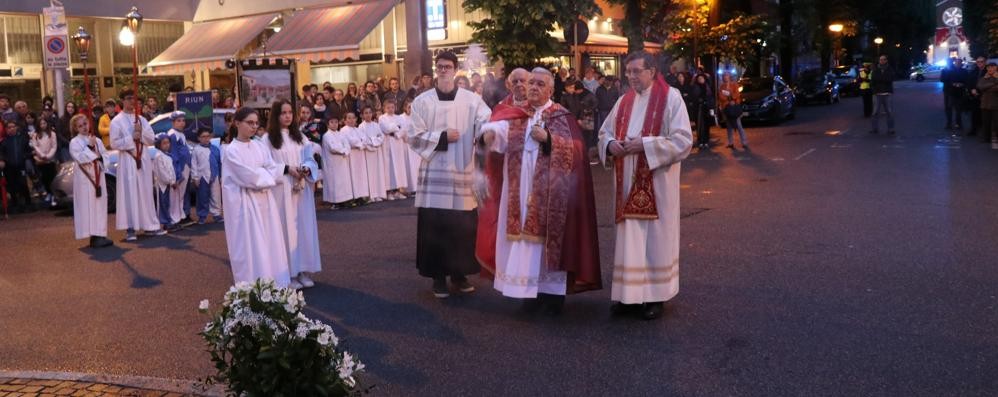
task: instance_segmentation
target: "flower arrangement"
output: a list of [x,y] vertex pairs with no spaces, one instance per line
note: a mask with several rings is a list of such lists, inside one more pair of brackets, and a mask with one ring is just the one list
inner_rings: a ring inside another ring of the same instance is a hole
[[[232,393],[238,396],[343,396],[360,393],[355,375],[364,369],[364,365],[350,354],[338,348],[339,341],[331,328],[319,321],[309,319],[301,311],[305,304],[302,292],[291,289],[276,288],[272,280],[258,280],[253,284],[242,282],[230,288],[225,294],[221,310],[213,315],[200,334],[206,342],[217,373],[205,380],[205,384],[224,383]],[[202,300],[199,306],[200,312],[207,313],[210,307],[208,300]]]

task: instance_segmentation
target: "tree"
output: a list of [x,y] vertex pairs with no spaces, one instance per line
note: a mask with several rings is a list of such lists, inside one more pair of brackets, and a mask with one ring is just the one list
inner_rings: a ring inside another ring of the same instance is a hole
[[556,55],[559,49],[558,40],[549,34],[556,23],[562,26],[568,26],[580,19],[587,20],[601,12],[594,0],[464,0],[462,6],[469,12],[481,10],[489,16],[479,22],[469,22],[468,25],[475,30],[471,39],[484,45],[490,55],[502,59],[508,71],[514,67],[532,66],[541,58]]
[[628,40],[628,52],[643,51],[645,39],[651,39],[655,41],[663,41],[666,32],[671,30],[662,22],[679,9],[676,0],[606,0],[611,4],[623,5],[625,10],[625,18],[621,23],[621,27]]
[[965,9],[964,16],[964,26],[971,42],[971,47],[973,55],[982,55],[986,56],[998,54],[998,9],[994,8],[993,0],[965,0],[964,5]]
[[691,55],[695,50],[696,56],[711,55],[716,57],[720,60],[746,66],[758,61],[760,52],[773,42],[775,29],[768,23],[765,16],[757,15],[736,14],[726,22],[707,28],[709,9],[704,3],[675,13],[668,19],[667,24],[673,27],[666,45],[666,51],[677,57]]

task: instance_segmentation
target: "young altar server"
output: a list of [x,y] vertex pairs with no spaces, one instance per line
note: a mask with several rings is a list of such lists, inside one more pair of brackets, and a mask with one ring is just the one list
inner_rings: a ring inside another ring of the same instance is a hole
[[70,119],[70,128],[75,137],[71,140],[69,148],[74,162],[73,185],[73,207],[75,238],[80,239],[89,238],[89,244],[92,249],[114,245],[107,237],[107,185],[105,179],[105,166],[104,159],[106,155],[104,146],[101,140],[90,133],[90,123],[88,117],[83,114],[77,114]]
[[171,155],[171,139],[167,134],[163,133],[156,136],[155,143],[156,152],[153,158],[153,166],[155,185],[157,200],[157,212],[159,221],[163,228],[170,231],[175,230],[179,227],[179,223],[173,220],[173,213],[171,209],[181,205],[179,197],[175,197],[172,191],[177,189],[178,185]]
[[116,192],[116,227],[120,230],[126,230],[126,241],[137,241],[137,231],[142,230],[151,235],[161,235],[167,232],[160,227],[154,203],[153,169],[152,158],[146,149],[146,145],[153,145],[154,134],[150,124],[142,116],[136,117],[137,111],[135,93],[132,89],[127,89],[119,95],[124,109],[111,120],[110,137],[111,148],[119,151]]
[[170,216],[173,224],[178,225],[189,226],[190,223],[187,189],[190,178],[192,159],[191,149],[188,145],[184,132],[186,125],[185,113],[181,111],[175,111],[169,115],[173,126],[166,134],[170,140],[170,155],[175,173],[176,187],[170,190],[171,201]]
[[339,131],[339,121],[336,115],[331,115],[327,121],[327,131],[322,137],[323,181],[323,201],[331,204],[329,209],[336,209],[349,207],[354,197],[351,180],[350,154],[351,150],[349,139],[345,132]]
[[204,224],[209,214],[211,214],[214,222],[222,222],[220,177],[221,167],[221,149],[211,144],[212,132],[211,127],[202,127],[198,136],[199,144],[193,148],[192,159],[191,178],[197,191],[197,200],[196,211],[198,219],[198,224]]
[[384,113],[378,119],[381,130],[385,137],[384,150],[387,160],[389,199],[400,199],[405,198],[404,191],[409,187],[407,169],[408,169],[407,144],[402,140],[404,119],[401,115],[395,114],[396,104],[394,100],[388,99],[383,104]]
[[272,105],[266,136],[262,140],[269,149],[275,162],[289,166],[290,170],[283,183],[274,187],[276,201],[282,210],[282,220],[285,226],[281,228],[286,243],[291,287],[296,289],[312,287],[315,283],[308,274],[321,271],[321,263],[318,237],[314,190],[315,182],[323,178],[313,157],[313,147],[301,132],[297,125],[294,109],[290,102],[282,99]]
[[412,134],[411,101],[407,100],[403,106],[403,113],[400,115],[402,123],[402,139],[405,144],[406,148],[408,187],[407,192],[410,196],[414,196],[417,191],[418,185],[418,178],[419,170],[422,159],[419,155],[410,145],[410,141]]
[[363,205],[371,198],[370,187],[368,180],[368,170],[365,155],[365,134],[356,128],[357,118],[353,112],[348,111],[344,115],[344,125],[339,131],[348,139],[351,149],[351,154],[349,159],[351,174],[350,176],[353,193],[354,203],[358,205]]
[[228,251],[235,284],[241,282],[253,282],[258,279],[273,279],[277,287],[286,288],[290,282],[286,243],[283,237],[272,232],[283,228],[280,214],[283,210],[277,204],[272,187],[285,182],[284,175],[292,173],[291,167],[275,163],[268,148],[262,141],[253,139],[259,122],[259,117],[254,109],[245,107],[235,111],[235,122],[238,134],[226,147],[222,163],[222,198],[227,220],[224,224]]
[[368,181],[371,198],[376,202],[382,201],[388,197],[387,193],[388,189],[388,179],[384,147],[385,143],[385,136],[382,132],[380,127],[374,119],[374,110],[370,107],[365,107],[361,112],[362,123],[356,128],[363,134],[365,141],[365,160],[368,172]]

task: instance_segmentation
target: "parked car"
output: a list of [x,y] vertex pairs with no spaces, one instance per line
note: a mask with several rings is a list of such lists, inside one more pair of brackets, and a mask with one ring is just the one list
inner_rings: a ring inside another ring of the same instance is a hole
[[795,106],[796,98],[793,91],[780,76],[772,77],[742,77],[739,81],[742,87],[741,95],[743,104],[743,120],[750,121],[770,121],[777,122],[795,117]]
[[921,82],[927,80],[937,80],[940,78],[943,67],[938,66],[934,65],[925,65],[919,68],[914,68],[910,74],[909,79],[914,81]]
[[855,66],[840,66],[834,68],[830,71],[834,80],[839,86],[841,95],[859,95],[859,86],[860,84],[858,80],[859,74],[859,69]]
[[820,102],[830,104],[839,102],[840,98],[840,87],[831,74],[824,74],[817,70],[813,70],[802,73],[795,89],[795,96],[800,103]]

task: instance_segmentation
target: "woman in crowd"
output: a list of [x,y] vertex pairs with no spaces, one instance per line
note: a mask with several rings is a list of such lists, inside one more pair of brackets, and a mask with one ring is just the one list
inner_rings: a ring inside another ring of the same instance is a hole
[[46,195],[44,200],[54,207],[56,203],[52,194],[51,186],[57,171],[56,167],[57,163],[56,152],[57,154],[57,141],[55,129],[47,120],[41,118],[36,121],[35,133],[32,137],[30,144],[34,151],[33,159],[35,164],[36,169],[39,174],[41,183]]
[[298,127],[293,106],[288,100],[284,99],[275,102],[271,108],[266,138],[262,140],[269,149],[275,162],[289,166],[289,171],[283,182],[274,187],[274,193],[284,226],[282,230],[287,248],[290,282],[291,287],[296,289],[315,286],[309,274],[321,271],[321,264],[315,207],[314,183],[322,177],[313,158],[312,144],[304,136]]
[[67,102],[64,106],[64,115],[60,118],[56,127],[58,147],[57,148],[57,159],[61,162],[71,160],[68,147],[70,141],[73,137],[71,130],[71,118],[76,114],[76,105],[72,102]]
[[462,75],[461,76],[457,76],[455,79],[455,83],[458,87],[466,90],[470,90],[471,89],[471,85],[470,81],[466,76]]
[[710,111],[713,107],[714,103],[714,96],[710,86],[707,82],[706,76],[702,74],[697,74],[691,86],[689,97],[691,105],[693,118],[696,124],[697,141],[695,145],[702,150],[708,150],[710,141],[710,132],[711,120]]
[[722,83],[718,89],[717,102],[720,113],[723,114],[726,121],[727,137],[727,148],[734,149],[733,129],[737,128],[739,135],[740,141],[744,149],[749,149],[745,131],[742,125],[742,120],[741,97],[740,93],[741,87],[739,83],[733,80],[731,74],[725,72],[722,76]]
[[322,94],[318,94],[314,96],[312,110],[313,118],[322,125],[325,126],[325,120],[327,108],[325,98]]
[[352,82],[348,84],[346,93],[343,100],[347,103],[347,108],[351,111],[357,112],[357,103],[359,99],[359,94],[357,86],[355,83]]

